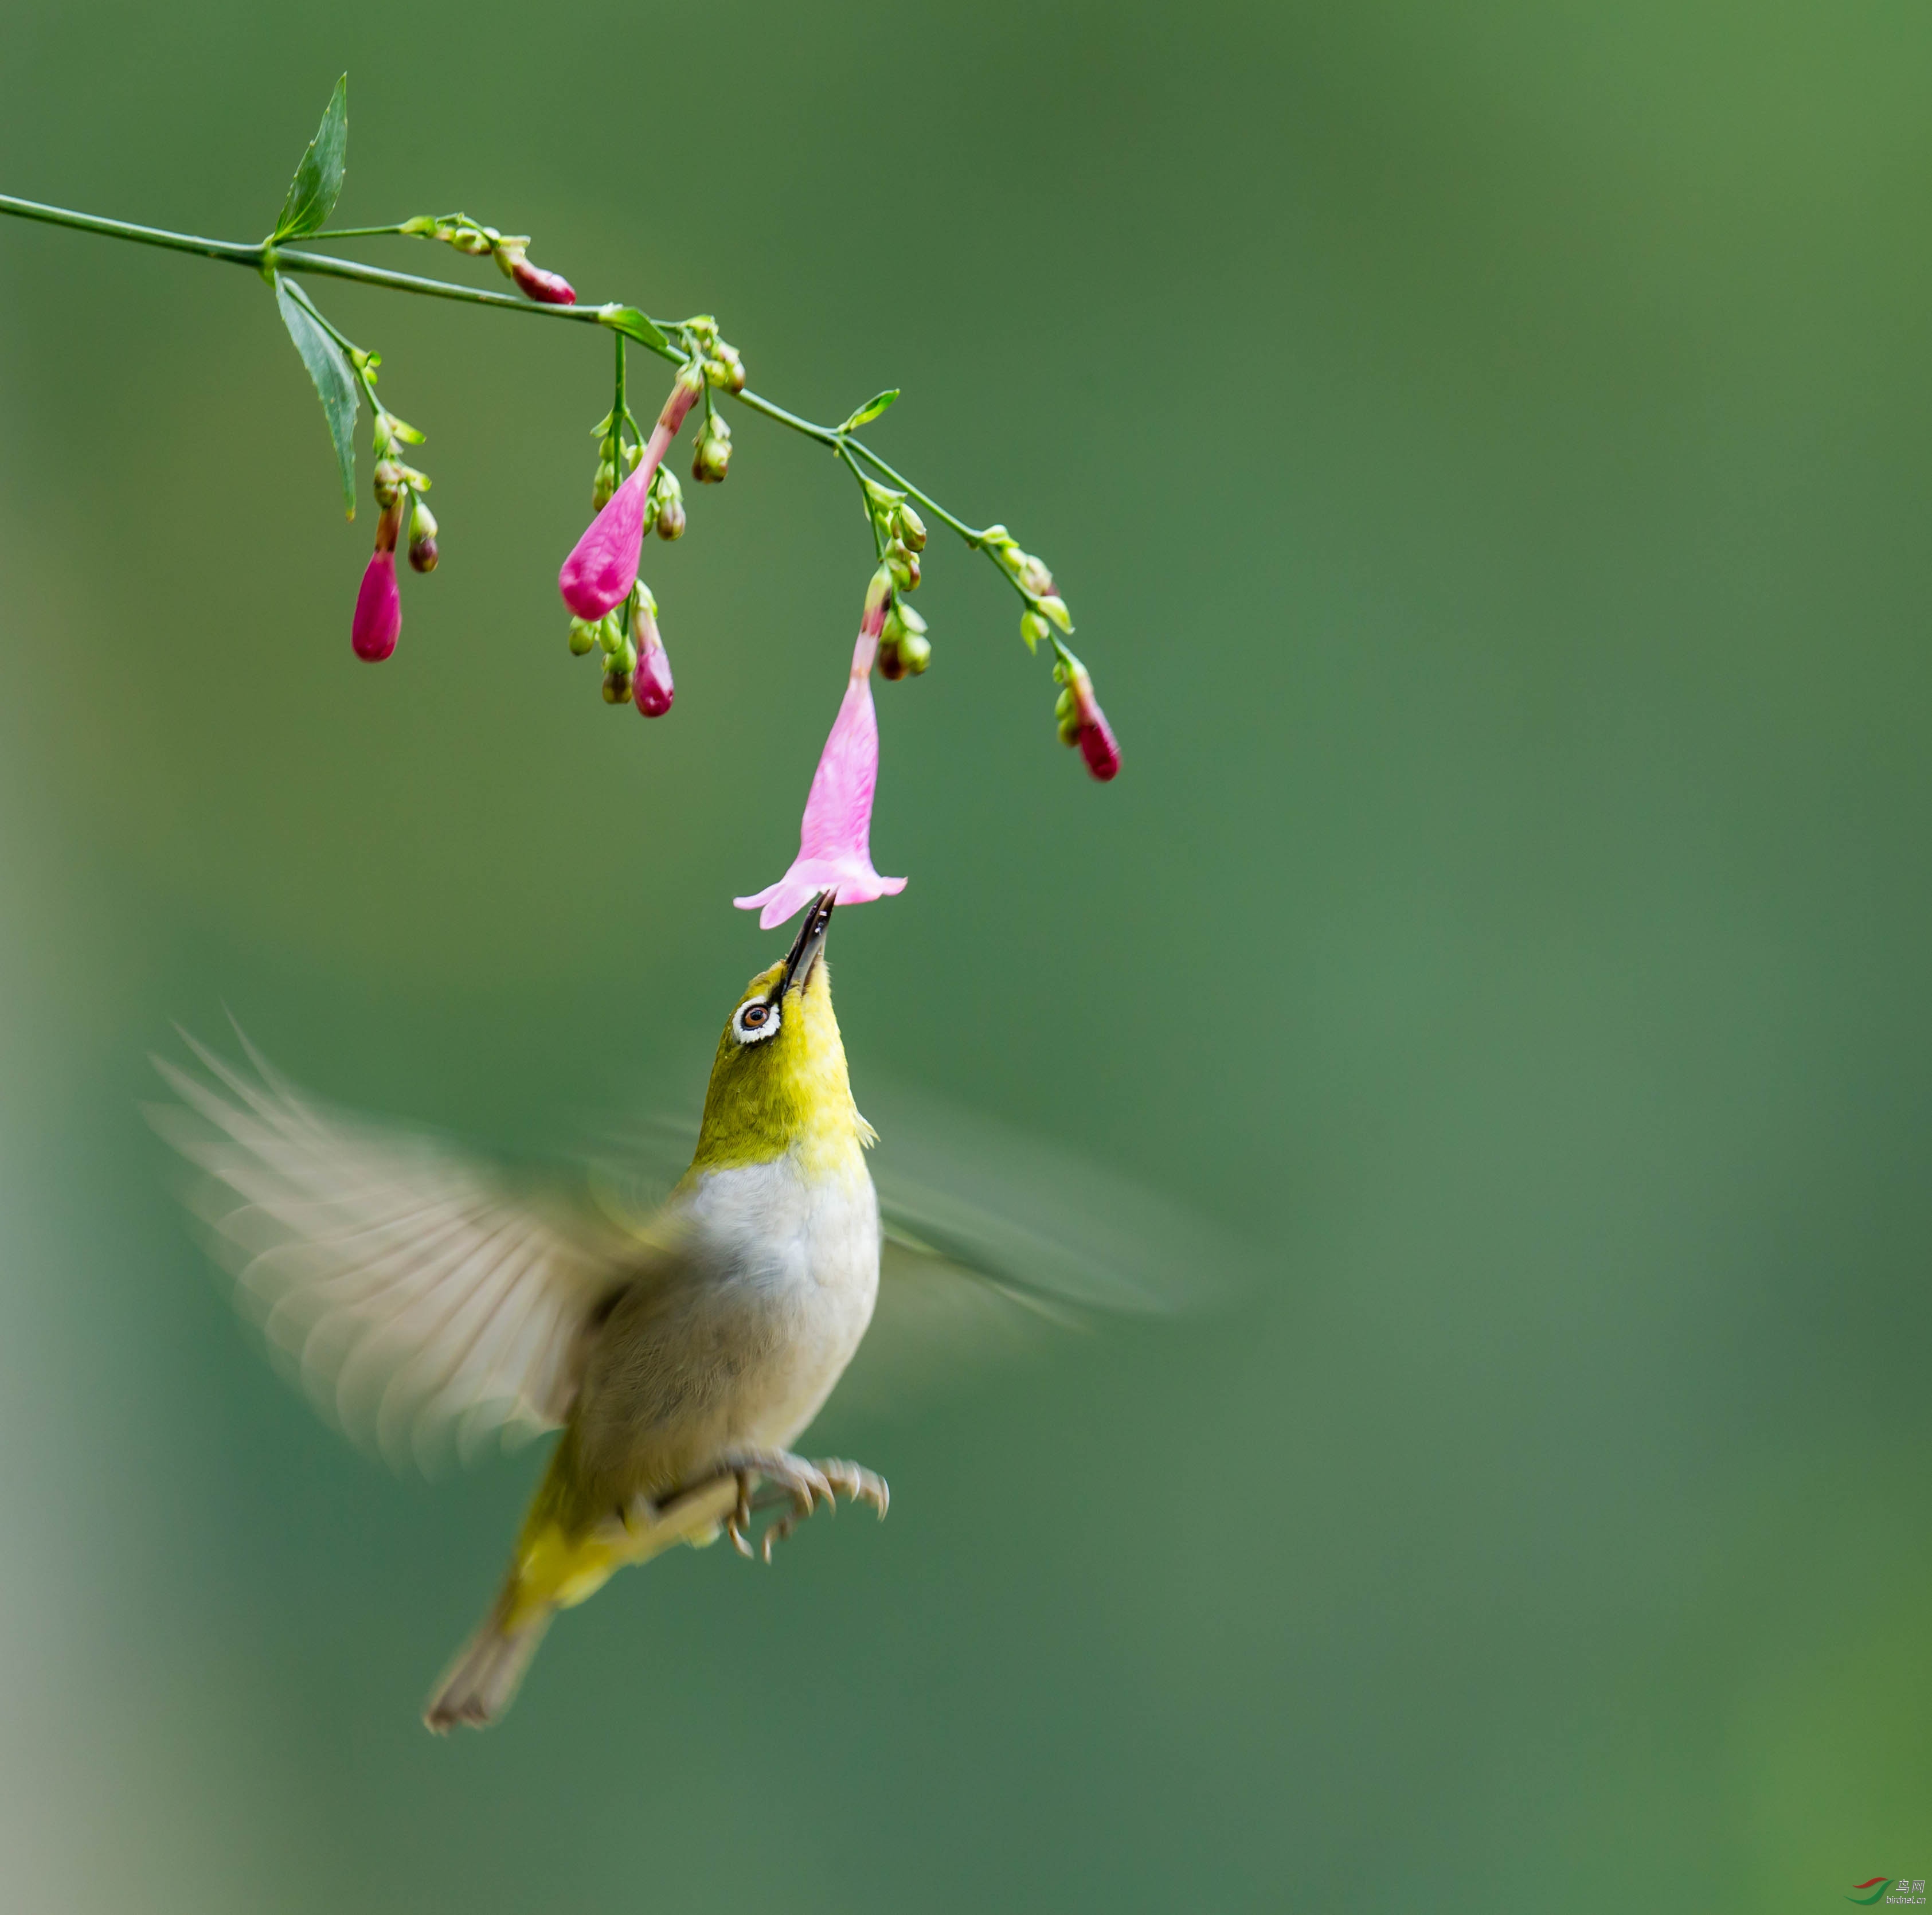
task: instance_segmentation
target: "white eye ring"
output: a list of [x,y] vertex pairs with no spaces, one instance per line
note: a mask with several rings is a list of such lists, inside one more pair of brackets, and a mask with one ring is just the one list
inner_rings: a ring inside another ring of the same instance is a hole
[[[768,1040],[778,1031],[782,1018],[778,1002],[754,998],[740,1006],[732,1018],[731,1032],[741,1045],[748,1046]],[[760,1013],[754,1019],[752,1013]]]

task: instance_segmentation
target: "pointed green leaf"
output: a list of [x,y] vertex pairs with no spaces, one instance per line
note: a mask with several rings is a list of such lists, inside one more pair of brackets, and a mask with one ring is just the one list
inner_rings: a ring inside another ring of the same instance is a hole
[[599,322],[656,351],[665,350],[669,344],[664,333],[647,315],[635,308],[608,304],[598,309]]
[[289,332],[318,392],[335,450],[347,515],[353,518],[355,509],[354,434],[359,404],[358,383],[344,353],[321,323],[305,295],[289,280],[278,274],[274,281],[278,305]]
[[840,432],[850,432],[878,418],[890,408],[900,395],[898,389],[891,389],[881,392],[850,416],[839,429]]
[[272,237],[275,242],[308,236],[322,230],[332,212],[342,188],[346,170],[346,74],[338,80],[316,133],[297,169]]

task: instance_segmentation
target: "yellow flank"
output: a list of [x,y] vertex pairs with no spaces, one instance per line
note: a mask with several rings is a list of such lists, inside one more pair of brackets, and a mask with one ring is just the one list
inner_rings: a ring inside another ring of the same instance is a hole
[[[794,1149],[807,1171],[820,1172],[836,1168],[842,1158],[876,1137],[854,1104],[840,1032],[832,1004],[828,963],[822,957],[813,965],[804,986],[788,990],[782,1002],[779,1031],[764,1043],[742,1045],[728,1028],[721,1039],[706,1098],[698,1148],[688,1175],[770,1162]],[[770,992],[784,972],[781,964],[757,975],[746,987],[745,1000]]]
[[726,1477],[686,1495],[657,1513],[652,1522],[624,1524],[615,1520],[573,1536],[560,1522],[538,1514],[526,1528],[517,1553],[505,1626],[514,1631],[548,1608],[574,1607],[595,1593],[618,1569],[643,1562],[682,1542],[700,1547],[716,1539],[723,1519],[736,1503],[736,1480]]

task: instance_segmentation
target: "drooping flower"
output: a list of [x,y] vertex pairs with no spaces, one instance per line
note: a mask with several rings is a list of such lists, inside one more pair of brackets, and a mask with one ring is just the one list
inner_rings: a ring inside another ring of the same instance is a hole
[[646,717],[661,717],[670,710],[674,698],[674,688],[669,659],[656,621],[656,605],[647,588],[640,584],[633,618],[636,638],[637,658],[632,675],[632,694],[638,711]]
[[1121,755],[1105,714],[1094,695],[1090,675],[1078,659],[1063,649],[1062,662],[1055,665],[1054,677],[1064,686],[1055,708],[1061,741],[1078,748],[1091,776],[1099,782],[1110,782],[1120,770]]
[[589,620],[599,619],[624,600],[634,584],[640,559],[644,503],[650,480],[643,464],[619,486],[580,538],[560,570],[559,587],[565,602],[575,615]]
[[887,597],[881,590],[868,597],[866,618],[855,647],[847,690],[819,761],[803,813],[799,854],[781,880],[754,894],[734,899],[739,908],[760,910],[760,928],[769,930],[794,915],[821,890],[836,887],[836,902],[842,905],[866,902],[902,891],[906,879],[880,876],[873,866],[869,847],[869,828],[878,768],[878,737],[870,679]]
[[379,519],[375,549],[362,580],[352,622],[352,647],[357,656],[368,662],[387,659],[395,650],[401,623],[401,604],[394,564],[394,548],[400,524],[401,509],[399,500],[387,506]]
[[558,575],[560,593],[574,614],[586,620],[599,620],[628,597],[636,581],[640,557],[646,499],[656,471],[703,386],[703,374],[687,366],[679,375],[637,467],[616,490],[592,521],[564,563]]

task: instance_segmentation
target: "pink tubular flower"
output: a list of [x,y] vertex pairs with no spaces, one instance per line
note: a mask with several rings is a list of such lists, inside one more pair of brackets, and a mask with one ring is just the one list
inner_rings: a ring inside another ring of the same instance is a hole
[[803,814],[799,854],[782,879],[755,894],[734,899],[739,908],[760,910],[760,928],[769,930],[794,915],[824,887],[836,887],[836,902],[842,905],[868,902],[903,890],[905,878],[881,877],[873,866],[869,848],[869,826],[878,773],[879,740],[869,679],[884,610],[883,600],[875,612],[870,606],[855,648],[848,686],[814,777]]
[[634,584],[641,554],[644,511],[650,476],[643,464],[619,487],[589,527],[560,569],[559,589],[569,609],[578,617],[591,620],[600,619],[625,599]]
[[352,645],[356,656],[368,662],[387,659],[395,650],[401,623],[401,606],[393,553],[400,523],[400,503],[385,510],[378,524],[376,548],[362,580],[352,623]]
[[563,563],[558,576],[560,593],[574,615],[592,621],[602,617],[627,598],[636,581],[640,558],[646,501],[653,476],[702,386],[680,375],[638,465],[598,512]]

